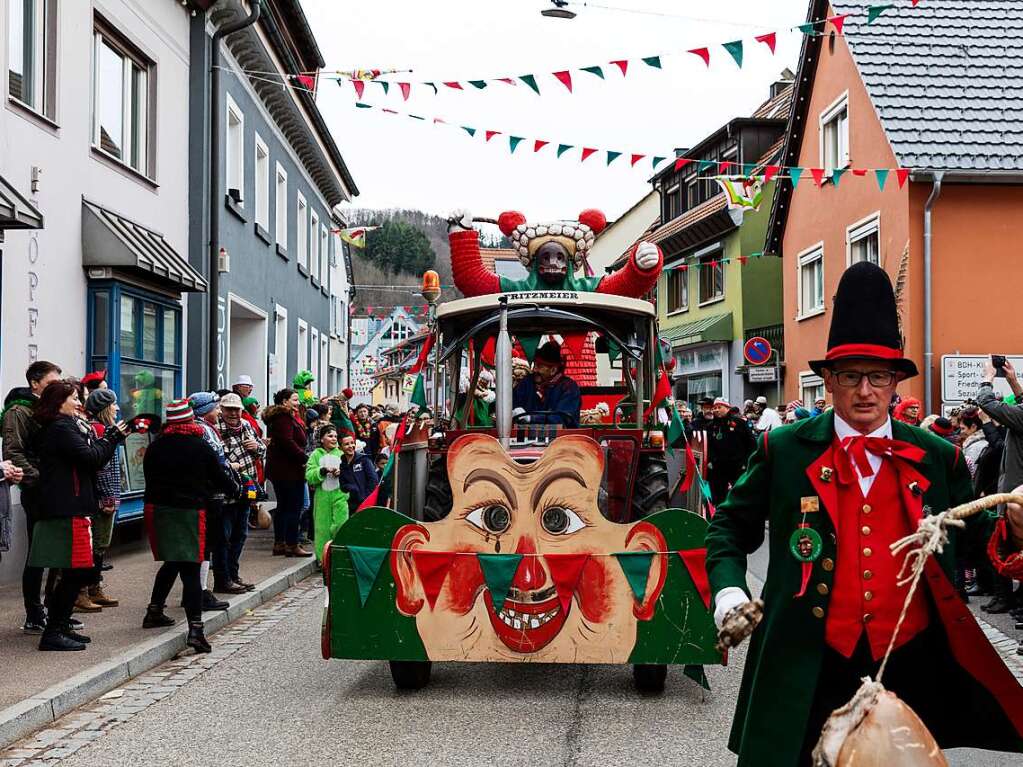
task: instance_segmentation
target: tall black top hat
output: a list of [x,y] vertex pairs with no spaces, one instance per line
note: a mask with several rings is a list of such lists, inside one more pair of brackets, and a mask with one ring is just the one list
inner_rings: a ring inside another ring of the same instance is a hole
[[838,360],[852,358],[885,360],[907,378],[918,375],[918,371],[914,362],[904,357],[893,288],[887,273],[879,266],[866,262],[860,262],[848,268],[842,276],[836,292],[826,355],[825,359],[810,361],[810,368],[818,374]]

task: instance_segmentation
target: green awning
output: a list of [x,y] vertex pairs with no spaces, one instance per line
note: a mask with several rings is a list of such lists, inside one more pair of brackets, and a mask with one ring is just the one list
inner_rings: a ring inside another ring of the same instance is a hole
[[673,348],[701,343],[730,341],[733,337],[732,330],[732,313],[711,316],[689,323],[660,330],[660,337],[670,343]]

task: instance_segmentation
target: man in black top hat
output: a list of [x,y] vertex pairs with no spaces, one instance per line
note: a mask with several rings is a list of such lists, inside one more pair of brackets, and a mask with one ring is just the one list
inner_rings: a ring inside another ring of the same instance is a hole
[[698,400],[699,411],[692,420],[692,429],[695,431],[708,431],[712,426],[714,419],[713,407],[714,405],[714,398],[706,396]]
[[[706,538],[706,566],[722,638],[733,646],[748,633],[749,618],[762,610],[764,620],[752,635],[729,745],[739,755],[738,766],[785,767],[807,764],[829,713],[851,700],[864,677],[875,678],[891,642],[893,646],[881,683],[915,711],[943,748],[968,746],[1007,751],[1023,751],[1023,691],[994,649],[954,587],[956,528],[949,529],[949,544],[930,560],[904,614],[909,584],[898,584],[903,555],[892,555],[891,544],[916,530],[920,519],[973,499],[970,474],[961,451],[936,435],[891,419],[887,408],[899,382],[917,374],[915,363],[904,357],[894,295],[889,276],[877,265],[861,262],[845,271],[835,295],[827,354],[809,364],[823,379],[835,407],[826,413],[761,435],[750,462],[711,521]],[[758,605],[751,602],[746,580],[747,557],[762,545],[768,527],[771,572]],[[878,737],[896,739],[885,730]]]
[[556,424],[571,428],[578,427],[581,404],[581,396],[578,384],[564,373],[565,366],[561,356],[560,346],[555,341],[548,341],[537,350],[533,364],[532,374],[521,381],[513,390],[513,417],[516,423],[543,424]]

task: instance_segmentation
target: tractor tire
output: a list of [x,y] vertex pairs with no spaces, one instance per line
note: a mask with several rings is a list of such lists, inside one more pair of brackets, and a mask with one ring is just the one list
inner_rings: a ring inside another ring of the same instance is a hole
[[669,477],[666,459],[663,455],[642,455],[640,459],[635,482],[632,504],[633,521],[645,518],[656,512],[667,508],[669,500]]
[[402,690],[419,690],[428,685],[431,675],[432,663],[428,661],[404,661],[390,660],[389,665],[392,679],[397,689]]
[[447,473],[446,456],[442,455],[434,459],[429,470],[425,495],[423,514],[424,521],[433,522],[443,519],[451,512],[453,504],[453,497]]
[[634,685],[640,694],[653,695],[663,693],[667,674],[667,666],[662,664],[635,664],[633,668]]

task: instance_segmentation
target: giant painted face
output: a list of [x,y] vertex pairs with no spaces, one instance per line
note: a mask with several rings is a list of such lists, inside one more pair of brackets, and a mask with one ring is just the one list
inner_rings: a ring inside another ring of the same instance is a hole
[[560,285],[568,273],[568,253],[562,245],[556,242],[547,242],[540,246],[535,255],[537,263],[538,274],[543,281],[551,285]]
[[[406,525],[397,531],[392,543],[391,566],[397,588],[398,611],[416,618],[418,632],[431,659],[458,659],[531,660],[541,662],[626,662],[636,641],[637,621],[651,619],[665,579],[667,562],[664,554],[654,554],[643,600],[637,600],[616,558],[607,554],[629,551],[665,552],[666,544],[662,533],[650,523],[619,524],[606,520],[596,505],[605,460],[598,444],[587,436],[567,435],[554,440],[536,463],[519,465],[487,434],[464,435],[453,443],[446,458],[454,502],[450,515],[438,522]],[[411,553],[416,550],[441,552],[514,553],[524,554],[502,608],[497,611],[475,556],[455,556],[432,609]],[[564,607],[556,589],[546,554],[590,554]]]

